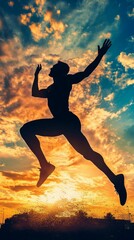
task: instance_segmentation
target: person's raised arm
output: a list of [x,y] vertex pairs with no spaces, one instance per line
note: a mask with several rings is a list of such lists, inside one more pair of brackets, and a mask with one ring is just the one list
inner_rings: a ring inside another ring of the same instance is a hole
[[38,83],[38,75],[42,68],[41,64],[39,64],[36,69],[34,76],[34,79],[32,87],[32,96],[37,97],[43,98],[47,98],[47,89],[45,89],[39,90]]
[[72,84],[75,84],[81,82],[82,80],[90,75],[98,65],[100,62],[102,58],[106,53],[110,47],[111,45],[111,41],[109,39],[105,39],[104,43],[103,44],[101,48],[98,44],[98,54],[94,61],[86,67],[86,68],[83,72],[79,72],[75,74],[70,76],[70,77]]

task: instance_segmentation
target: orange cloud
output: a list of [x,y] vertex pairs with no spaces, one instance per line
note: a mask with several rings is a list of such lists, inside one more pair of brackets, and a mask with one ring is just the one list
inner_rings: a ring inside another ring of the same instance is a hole
[[12,7],[14,6],[14,2],[13,1],[9,1],[8,4],[11,8]]
[[59,16],[61,12],[61,11],[59,9],[56,11]]
[[37,9],[38,13],[41,14],[42,14],[42,11],[45,4],[46,0],[35,0],[36,5],[38,6]]
[[45,38],[49,35],[48,34],[47,32],[42,32],[42,28],[40,23],[36,24],[37,23],[33,23],[29,25],[29,27],[31,31],[33,37],[35,41],[39,41],[41,38]]
[[127,54],[125,52],[121,52],[118,57],[118,61],[124,66],[125,70],[130,69],[128,68],[132,68],[133,70],[134,66],[134,54],[131,53]]
[[30,21],[30,19],[32,15],[31,13],[26,13],[28,14],[21,14],[20,17],[20,21],[22,24],[27,25]]
[[23,6],[23,9],[28,10],[29,10],[33,13],[37,12],[36,11],[36,7],[35,9],[32,5],[27,5]]
[[98,37],[101,39],[105,38],[103,39],[107,38],[110,38],[111,37],[111,33],[109,32],[105,33],[103,33]]
[[134,84],[134,79],[127,79],[127,83],[126,81],[127,86],[132,85]]
[[38,5],[44,5],[46,1],[47,0],[35,0],[35,3]]
[[47,11],[44,16],[44,21],[49,22],[50,24],[50,28],[46,27],[46,31],[49,33],[55,32],[54,33],[54,37],[57,39],[61,39],[61,35],[65,30],[65,26],[63,22],[61,21],[57,21],[53,18],[52,17],[52,12],[48,11]]

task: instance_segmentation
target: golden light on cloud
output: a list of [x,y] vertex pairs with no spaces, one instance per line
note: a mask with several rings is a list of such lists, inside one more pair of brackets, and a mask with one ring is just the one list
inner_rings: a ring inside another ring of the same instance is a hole
[[33,24],[29,25],[29,27],[31,31],[33,37],[35,41],[39,41],[41,38],[45,38],[49,35],[48,34],[47,32],[43,32],[42,29],[41,24],[31,23]]
[[133,85],[134,83],[134,79],[128,79],[126,84],[129,86],[129,85]]
[[107,38],[110,38],[111,37],[111,33],[109,32],[105,33],[102,33],[99,37],[100,39],[105,38],[103,39]]
[[54,32],[54,37],[57,39],[61,39],[61,35],[65,30],[65,26],[63,22],[61,21],[57,21],[52,17],[52,13],[51,11],[47,11],[44,15],[44,21],[45,21],[50,23],[50,28],[47,27],[46,29],[48,33]]
[[52,12],[51,11],[47,11],[44,16],[44,21],[50,22],[52,18]]
[[121,52],[118,57],[118,61],[123,65],[126,70],[130,68],[132,68],[133,70],[134,66],[134,54],[132,53],[126,54],[125,52]]
[[45,6],[46,0],[35,0],[35,2],[37,6],[37,12],[40,14],[42,14],[43,7]]
[[20,17],[20,21],[22,24],[27,25],[30,21],[30,19],[32,15],[31,13],[26,13],[28,14],[21,14]]
[[11,8],[12,7],[14,6],[14,2],[13,1],[9,1],[8,4]]
[[45,202],[46,204],[48,203],[53,204],[57,202],[58,201],[66,199],[68,201],[72,201],[74,199],[79,199],[83,196],[82,192],[78,192],[76,186],[75,188],[75,183],[73,186],[72,182],[68,181],[70,180],[68,177],[68,180],[64,181],[56,186],[54,186],[51,190],[51,186],[50,185],[50,189],[46,190],[43,195],[39,196],[38,200],[41,202]]
[[35,0],[35,3],[38,5],[44,5],[46,1],[47,0]]
[[61,11],[59,9],[56,11],[59,16],[61,12]]
[[105,101],[109,101],[113,100],[114,96],[114,93],[109,94],[108,96],[104,98]]

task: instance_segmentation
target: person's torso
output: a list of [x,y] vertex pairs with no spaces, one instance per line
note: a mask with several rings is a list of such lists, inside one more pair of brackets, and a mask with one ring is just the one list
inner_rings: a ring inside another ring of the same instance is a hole
[[55,84],[55,83],[48,87],[48,105],[50,110],[54,117],[57,117],[67,113],[69,110],[69,98],[70,92],[72,88],[72,86],[70,82],[66,79],[64,80],[63,80],[62,84],[58,85]]

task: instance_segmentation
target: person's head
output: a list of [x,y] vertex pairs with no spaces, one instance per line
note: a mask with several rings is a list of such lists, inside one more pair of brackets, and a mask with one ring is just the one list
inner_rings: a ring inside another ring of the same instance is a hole
[[58,77],[67,75],[69,71],[69,67],[68,64],[65,63],[61,61],[57,61],[59,62],[54,65],[53,66],[50,70],[49,76],[52,77]]

